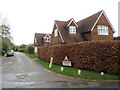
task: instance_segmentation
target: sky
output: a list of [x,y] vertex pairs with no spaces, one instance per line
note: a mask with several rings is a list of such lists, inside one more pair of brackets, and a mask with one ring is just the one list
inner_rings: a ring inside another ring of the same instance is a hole
[[11,29],[10,30],[13,37],[13,41],[16,45],[27,44],[32,44],[34,41],[34,34],[37,33],[52,33],[54,22],[54,20],[57,20],[66,21],[72,18],[77,22],[102,10],[104,10],[106,14],[114,28],[116,32],[114,35],[114,36],[118,36],[118,1],[120,0],[0,0],[0,23],[4,23],[9,25]]

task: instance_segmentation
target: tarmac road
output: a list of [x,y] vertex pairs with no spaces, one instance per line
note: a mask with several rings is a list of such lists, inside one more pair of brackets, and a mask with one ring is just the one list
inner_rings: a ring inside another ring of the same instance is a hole
[[2,65],[0,65],[0,68],[2,68],[2,88],[107,88],[118,88],[118,82],[94,82],[78,80],[73,78],[69,78],[57,75],[46,71],[44,67],[43,67],[38,63],[26,56],[24,54],[19,52],[15,52],[15,56],[7,57],[3,57],[2,60]]

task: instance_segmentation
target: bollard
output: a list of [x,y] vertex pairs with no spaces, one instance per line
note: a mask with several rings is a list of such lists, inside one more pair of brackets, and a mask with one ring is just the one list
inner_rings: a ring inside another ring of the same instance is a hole
[[52,67],[53,57],[51,57],[49,67],[50,69]]
[[80,75],[81,74],[81,70],[79,68],[78,70],[78,75]]
[[65,68],[61,67],[61,71],[64,71],[64,69]]
[[104,72],[101,72],[102,77],[104,74]]

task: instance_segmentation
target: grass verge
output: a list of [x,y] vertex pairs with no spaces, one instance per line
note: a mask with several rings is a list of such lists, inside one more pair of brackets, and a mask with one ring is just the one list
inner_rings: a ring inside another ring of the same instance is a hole
[[37,59],[36,61],[38,62],[47,69],[53,72],[67,76],[75,77],[76,78],[80,78],[94,80],[118,80],[120,77],[119,75],[116,75],[106,74],[103,76],[101,76],[101,74],[96,72],[84,70],[82,70],[80,75],[77,74],[78,70],[77,68],[69,67],[64,67],[64,71],[62,73],[60,70],[61,66],[60,66],[53,64],[52,63],[52,68],[48,68],[49,64],[50,63]]
[[38,57],[32,54],[24,53],[25,55],[33,59],[39,58]]

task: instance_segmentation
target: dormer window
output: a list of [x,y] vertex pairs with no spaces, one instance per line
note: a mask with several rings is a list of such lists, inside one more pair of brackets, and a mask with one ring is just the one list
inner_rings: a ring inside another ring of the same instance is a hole
[[76,34],[76,27],[74,26],[69,26],[69,33],[72,34]]
[[46,37],[45,40],[45,42],[50,42],[50,37]]
[[97,29],[98,33],[98,35],[108,35],[108,26],[98,25]]
[[58,30],[56,28],[54,31],[54,36],[57,37],[58,35]]

